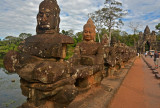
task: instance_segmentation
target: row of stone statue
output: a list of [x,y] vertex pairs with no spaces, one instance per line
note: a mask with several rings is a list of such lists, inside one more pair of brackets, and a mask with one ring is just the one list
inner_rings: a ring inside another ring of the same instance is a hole
[[20,76],[20,80],[21,84],[22,94],[28,98],[26,103],[24,103],[20,108],[45,108],[43,107],[52,108],[62,108],[68,105],[77,95],[83,91],[89,90],[92,86],[100,84],[103,78],[109,76],[114,76],[117,71],[124,66],[127,61],[132,58],[136,55],[136,51],[122,43],[112,40],[111,45],[112,46],[108,46],[108,41],[107,37],[103,37],[102,43],[95,42],[95,38],[96,34],[95,29],[96,27],[91,19],[88,20],[83,29],[83,41],[76,45],[74,55],[66,61],[64,59],[66,56],[67,44],[75,43],[71,37],[59,34],[59,24],[60,20],[59,15],[60,10],[56,0],[43,0],[39,7],[39,12],[37,16],[37,35],[28,38],[20,44],[18,52],[14,51],[11,51],[7,53],[4,59],[4,64],[6,69],[10,72],[16,72]]

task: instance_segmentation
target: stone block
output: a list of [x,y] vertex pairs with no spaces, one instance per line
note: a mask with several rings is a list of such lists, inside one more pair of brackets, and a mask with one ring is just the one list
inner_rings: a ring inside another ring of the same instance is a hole
[[64,56],[63,52],[66,52],[62,50],[65,50],[66,46],[66,44],[70,44],[74,43],[73,39],[71,37],[59,34],[44,34],[42,35],[37,35],[30,37],[26,39],[24,44],[23,44],[19,50],[21,50],[21,51],[31,55],[43,58],[49,58],[54,57],[65,58],[62,56]]
[[84,56],[82,57],[81,58],[80,64],[83,65],[87,65],[91,66],[95,64],[95,60],[94,62],[95,58],[88,56]]
[[158,71],[156,70],[152,70],[153,75],[154,74],[158,74]]
[[156,69],[152,67],[149,69],[154,70]]
[[154,75],[156,76],[155,77],[158,79],[160,79],[160,74],[158,73]]
[[8,52],[4,57],[3,63],[6,70],[9,70],[7,71],[11,73],[16,72],[15,66],[18,62],[17,57],[19,53],[15,51],[12,50]]

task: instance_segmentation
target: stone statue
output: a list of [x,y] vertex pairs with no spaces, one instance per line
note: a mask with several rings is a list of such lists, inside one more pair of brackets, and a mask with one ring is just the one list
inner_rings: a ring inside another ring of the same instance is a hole
[[72,73],[70,70],[69,64],[63,59],[66,57],[66,52],[67,44],[71,44],[74,42],[72,38],[71,37],[60,34],[59,33],[59,24],[60,20],[59,16],[60,10],[56,0],[45,0],[43,1],[42,1],[39,7],[39,12],[37,16],[37,35],[32,36],[26,39],[25,40],[19,47],[19,52],[13,51],[9,51],[11,52],[7,53],[4,59],[4,64],[6,69],[10,72],[15,72],[20,76],[21,80],[21,84],[22,94],[26,96],[28,98],[26,103],[25,103],[20,107],[31,108],[41,108],[45,107],[49,108],[64,107],[72,101],[75,97],[77,93],[77,89],[74,85],[75,81],[72,77],[70,77]]
[[109,41],[107,33],[106,35],[105,33],[102,37],[102,42],[101,40],[102,45],[106,46],[104,47],[109,46]]
[[104,49],[105,52],[104,57],[104,65],[106,69],[104,70],[107,70],[106,76],[110,77],[111,78],[115,78],[115,75],[118,74],[119,74],[119,72],[120,68],[124,67],[124,61],[128,60],[129,55],[125,52],[128,52],[125,46],[127,46],[122,43],[120,43],[119,39],[118,42],[114,36],[111,41],[111,46],[109,47],[110,46],[105,46]]
[[102,45],[99,43],[95,42],[95,38],[96,34],[95,30],[95,26],[90,17],[85,25],[84,24],[83,31],[83,41],[77,44],[76,48],[75,49],[75,53],[72,58],[70,58],[69,62],[73,65],[73,69],[75,69],[74,73],[76,73],[72,76],[75,76],[76,82],[76,86],[79,88],[83,89],[90,88],[92,85],[100,83],[102,79],[103,67],[103,55],[104,53]]

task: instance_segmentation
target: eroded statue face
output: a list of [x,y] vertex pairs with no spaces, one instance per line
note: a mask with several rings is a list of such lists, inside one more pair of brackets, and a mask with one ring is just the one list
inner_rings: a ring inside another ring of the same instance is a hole
[[39,13],[37,15],[37,29],[36,27],[37,34],[50,34],[59,33],[59,25],[60,19],[59,15],[60,11],[59,7],[56,1],[57,0],[45,0],[43,1],[42,1],[39,7]]
[[53,23],[57,21],[56,20],[54,16],[55,16],[55,12],[54,11],[49,9],[50,8],[44,7],[42,7],[42,9],[41,7],[37,16],[37,20],[39,28],[44,30],[48,30],[55,29],[55,23]]
[[86,41],[94,41],[95,36],[96,34],[94,30],[93,29],[93,28],[86,27],[85,29],[84,27],[83,35],[83,39]]

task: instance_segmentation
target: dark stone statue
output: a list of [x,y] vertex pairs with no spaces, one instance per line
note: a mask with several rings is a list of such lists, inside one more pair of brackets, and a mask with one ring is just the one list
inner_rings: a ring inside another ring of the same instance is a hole
[[45,107],[50,108],[63,107],[70,103],[75,97],[77,93],[77,89],[74,85],[75,81],[72,77],[70,77],[72,73],[70,70],[70,65],[63,59],[67,56],[66,55],[67,44],[71,44],[73,43],[73,39],[71,37],[60,34],[59,33],[59,24],[60,20],[59,16],[60,10],[56,0],[46,0],[42,1],[39,7],[39,12],[37,16],[37,35],[29,37],[24,42],[23,41],[19,47],[19,52],[13,51],[8,52],[4,59],[4,64],[6,69],[10,72],[15,72],[20,76],[21,80],[21,84],[22,94],[26,96],[28,98],[26,103],[25,103],[20,107],[29,108],[43,108]]

